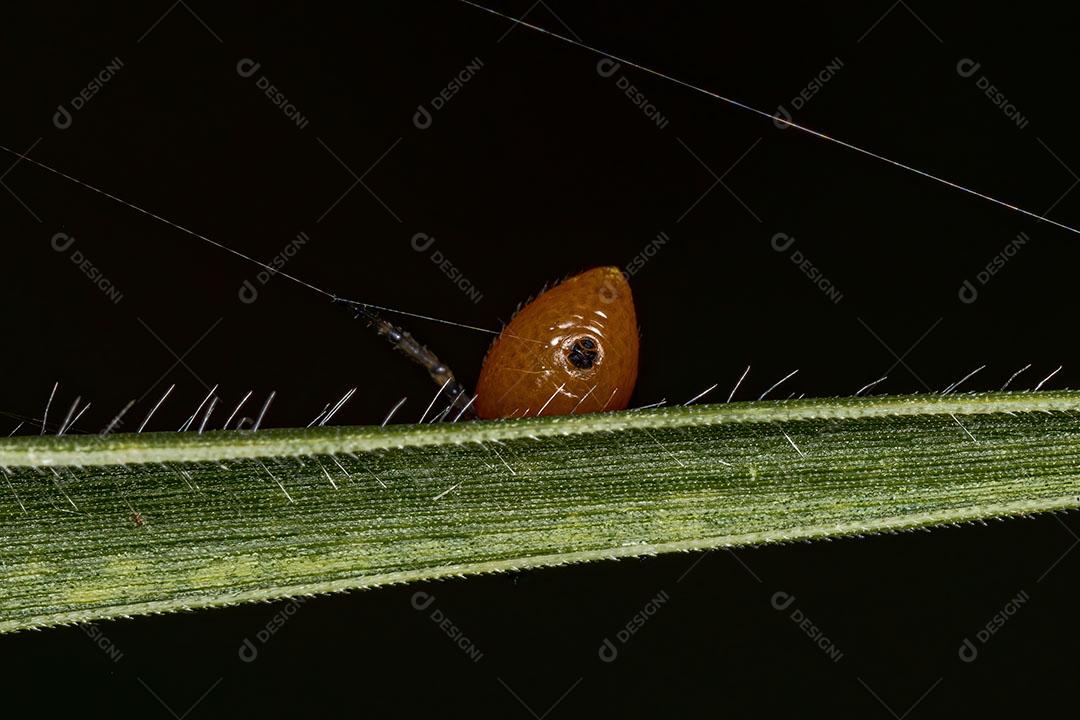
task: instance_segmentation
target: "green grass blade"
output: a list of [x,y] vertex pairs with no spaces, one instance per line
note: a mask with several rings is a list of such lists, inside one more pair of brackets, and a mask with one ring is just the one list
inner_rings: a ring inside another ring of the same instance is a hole
[[0,632],[143,613],[173,611],[451,576],[677,551],[892,531],[1080,506],[1080,391],[741,403],[532,420],[409,426],[95,436],[19,437],[0,441]]

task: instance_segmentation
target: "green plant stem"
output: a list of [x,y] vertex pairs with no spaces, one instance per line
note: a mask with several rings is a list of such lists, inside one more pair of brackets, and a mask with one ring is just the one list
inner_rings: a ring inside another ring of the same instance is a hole
[[754,402],[512,421],[405,426],[95,436],[17,437],[0,442],[0,632],[128,615],[215,606],[437,578],[638,555],[892,531],[1080,506],[1080,391]]

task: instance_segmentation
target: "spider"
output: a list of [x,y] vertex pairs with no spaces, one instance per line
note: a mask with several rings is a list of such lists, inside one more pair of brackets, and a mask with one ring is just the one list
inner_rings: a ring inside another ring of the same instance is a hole
[[618,267],[599,267],[571,277],[541,294],[521,308],[491,344],[481,368],[476,393],[471,396],[447,365],[405,330],[381,317],[374,309],[362,303],[335,298],[409,359],[423,367],[445,395],[449,410],[457,410],[458,416],[485,419],[596,412],[626,409],[637,377],[639,345],[636,315],[629,285]]

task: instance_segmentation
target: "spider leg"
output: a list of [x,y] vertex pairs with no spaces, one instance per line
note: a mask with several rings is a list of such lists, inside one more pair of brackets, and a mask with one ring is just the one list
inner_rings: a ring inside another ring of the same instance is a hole
[[378,334],[386,339],[392,346],[411,360],[425,369],[434,382],[443,389],[449,403],[449,407],[459,412],[463,411],[462,417],[473,420],[477,417],[471,406],[471,397],[464,386],[458,381],[449,367],[440,361],[434,353],[416,339],[407,331],[385,319],[371,307],[362,303],[335,297],[333,302],[344,307],[353,313],[354,319],[362,320]]

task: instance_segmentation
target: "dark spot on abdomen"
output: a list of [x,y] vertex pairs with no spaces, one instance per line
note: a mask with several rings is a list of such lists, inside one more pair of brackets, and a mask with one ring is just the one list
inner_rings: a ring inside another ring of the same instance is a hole
[[598,347],[596,341],[590,337],[583,337],[576,340],[573,345],[567,356],[571,364],[580,369],[587,369],[592,368],[598,355]]

